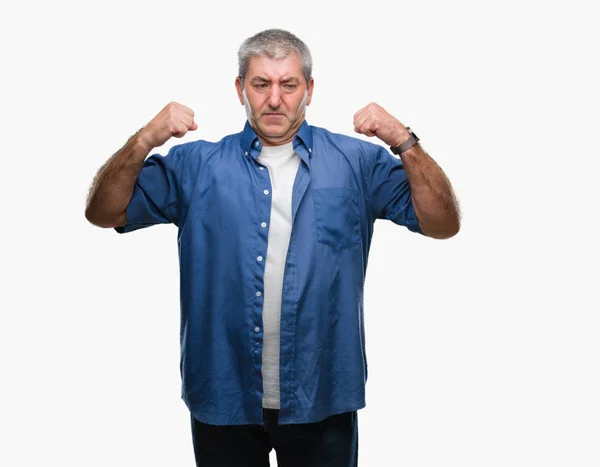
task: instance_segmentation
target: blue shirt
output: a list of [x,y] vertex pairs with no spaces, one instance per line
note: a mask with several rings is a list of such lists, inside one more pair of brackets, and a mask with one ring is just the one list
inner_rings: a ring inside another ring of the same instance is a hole
[[[263,278],[267,248],[271,205],[271,186],[268,170],[257,161],[263,145],[247,121],[242,133],[227,136],[217,143],[198,141],[174,146],[165,157],[154,153],[144,163],[127,210],[127,224],[116,229],[120,234],[164,222],[176,224],[180,271],[180,322],[182,397],[190,411],[201,422],[218,425],[262,424],[262,341]],[[280,349],[280,424],[314,423],[335,414],[364,408],[367,376],[363,305],[364,280],[375,219],[387,219],[420,233],[412,202],[410,188],[402,163],[381,146],[309,125],[305,120],[292,142],[301,160],[294,183],[292,198],[292,231],[285,265],[281,310]]]

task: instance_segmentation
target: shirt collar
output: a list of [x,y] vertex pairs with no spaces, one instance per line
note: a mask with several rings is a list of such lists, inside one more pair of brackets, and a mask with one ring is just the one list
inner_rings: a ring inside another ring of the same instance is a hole
[[[251,126],[247,120],[241,135],[241,145],[245,155],[249,155],[253,149],[258,151],[258,155],[262,149],[262,144]],[[313,142],[312,137],[312,132],[306,120],[305,119],[293,139],[293,145],[296,150],[298,144],[303,144],[308,152],[309,158],[312,156],[312,146]]]

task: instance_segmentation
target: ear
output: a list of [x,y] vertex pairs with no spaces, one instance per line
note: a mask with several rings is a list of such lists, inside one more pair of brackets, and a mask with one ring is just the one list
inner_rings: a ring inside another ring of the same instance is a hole
[[240,103],[242,104],[240,105],[244,105],[243,92],[242,94],[243,89],[241,81],[241,78],[238,76],[235,81],[235,85]]
[[314,85],[314,79],[311,77],[308,87],[308,97],[306,103],[307,106],[310,105],[312,98],[313,91]]

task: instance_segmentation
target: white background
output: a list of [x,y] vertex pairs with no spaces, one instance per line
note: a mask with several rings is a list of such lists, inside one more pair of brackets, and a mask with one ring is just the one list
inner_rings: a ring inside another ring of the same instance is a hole
[[[175,226],[158,226],[122,236],[88,224],[83,215],[87,190],[99,166],[169,101],[179,101],[195,110],[199,129],[183,138],[215,141],[242,128],[246,116],[234,92],[237,50],[243,39],[269,26],[289,29],[310,45],[314,60],[315,93],[307,114],[309,123],[353,136],[352,115],[369,101],[377,102],[414,130],[453,183],[463,211],[462,232],[445,242],[421,237],[386,221],[377,221],[366,284],[367,347],[369,362],[366,409],[359,411],[359,460],[361,466],[600,466],[600,306],[598,298],[598,144],[598,27],[589,2],[427,2],[340,2],[24,2],[0,10],[2,167],[0,179],[2,205],[2,282],[0,326],[0,466],[193,466],[189,414],[180,398],[178,270]],[[164,153],[177,139],[159,149]]]

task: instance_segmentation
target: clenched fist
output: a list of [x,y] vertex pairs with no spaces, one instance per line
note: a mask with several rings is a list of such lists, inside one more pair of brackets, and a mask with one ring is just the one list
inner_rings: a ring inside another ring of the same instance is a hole
[[161,146],[173,136],[179,138],[183,137],[187,132],[196,130],[198,127],[194,120],[194,112],[189,108],[176,102],[170,102],[139,132],[139,137],[149,149]]
[[376,136],[388,145],[392,147],[398,146],[409,139],[410,135],[403,124],[384,109],[376,103],[370,103],[357,112],[354,116],[354,128],[355,132],[371,137]]

